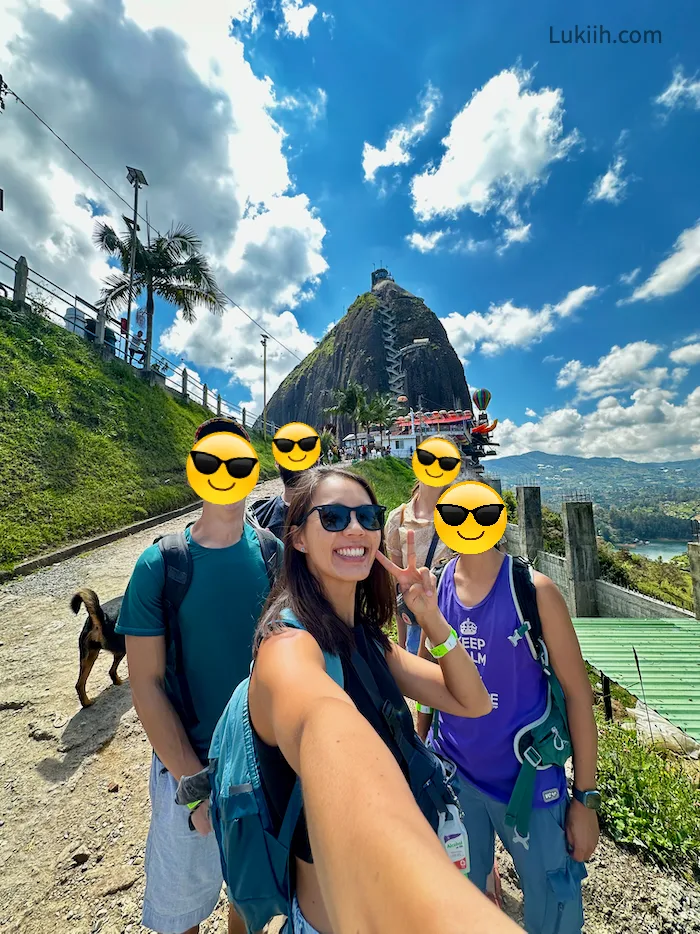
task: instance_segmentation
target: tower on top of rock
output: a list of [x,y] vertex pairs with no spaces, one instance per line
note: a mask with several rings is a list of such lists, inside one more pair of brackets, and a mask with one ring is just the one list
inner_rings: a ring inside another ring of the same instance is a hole
[[394,281],[392,277],[386,268],[379,268],[372,271],[371,284],[372,290],[376,284],[383,280],[387,280]]

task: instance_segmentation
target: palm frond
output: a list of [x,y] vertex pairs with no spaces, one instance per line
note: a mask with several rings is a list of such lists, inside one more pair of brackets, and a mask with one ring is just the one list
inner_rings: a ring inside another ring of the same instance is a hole
[[[127,308],[128,304],[129,278],[128,273],[115,273],[107,277],[99,299],[97,305],[108,312],[117,312]],[[140,291],[145,287],[145,280],[140,275],[135,275],[133,287],[132,300],[135,300]]]

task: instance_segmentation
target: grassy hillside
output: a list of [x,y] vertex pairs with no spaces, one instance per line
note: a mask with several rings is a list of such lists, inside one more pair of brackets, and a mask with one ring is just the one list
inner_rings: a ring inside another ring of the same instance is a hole
[[379,502],[387,507],[387,514],[402,503],[408,501],[415,479],[412,469],[399,459],[391,457],[357,463],[351,469],[361,475],[370,482],[377,496]]
[[[77,540],[185,505],[196,498],[186,480],[184,466],[196,426],[212,414],[192,402],[182,402],[159,388],[149,387],[120,361],[102,361],[89,343],[34,314],[15,316],[4,303],[0,305],[0,569],[9,569],[20,561]],[[253,439],[261,461],[261,478],[277,476],[269,445]]]

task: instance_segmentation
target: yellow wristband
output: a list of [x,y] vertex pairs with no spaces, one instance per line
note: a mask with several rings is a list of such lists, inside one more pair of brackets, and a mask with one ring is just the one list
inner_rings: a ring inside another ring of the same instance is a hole
[[199,801],[193,802],[187,804],[188,809],[191,811],[195,810],[198,806],[202,804],[206,799],[200,799]]
[[431,714],[433,713],[433,708],[416,702],[416,708],[418,713],[422,713]]

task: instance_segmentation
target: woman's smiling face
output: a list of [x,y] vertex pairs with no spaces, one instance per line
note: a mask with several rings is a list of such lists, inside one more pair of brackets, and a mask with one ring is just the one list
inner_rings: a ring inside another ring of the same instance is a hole
[[[306,520],[294,536],[294,547],[305,552],[310,570],[319,579],[326,577],[339,581],[354,582],[365,580],[369,574],[381,541],[382,531],[369,531],[361,526],[355,513],[351,513],[350,523],[344,530],[337,532],[327,531],[322,524],[317,510],[309,514]],[[360,484],[346,477],[332,476],[323,480],[316,489],[309,509],[321,505],[338,504],[352,508],[373,504],[370,497]]]

